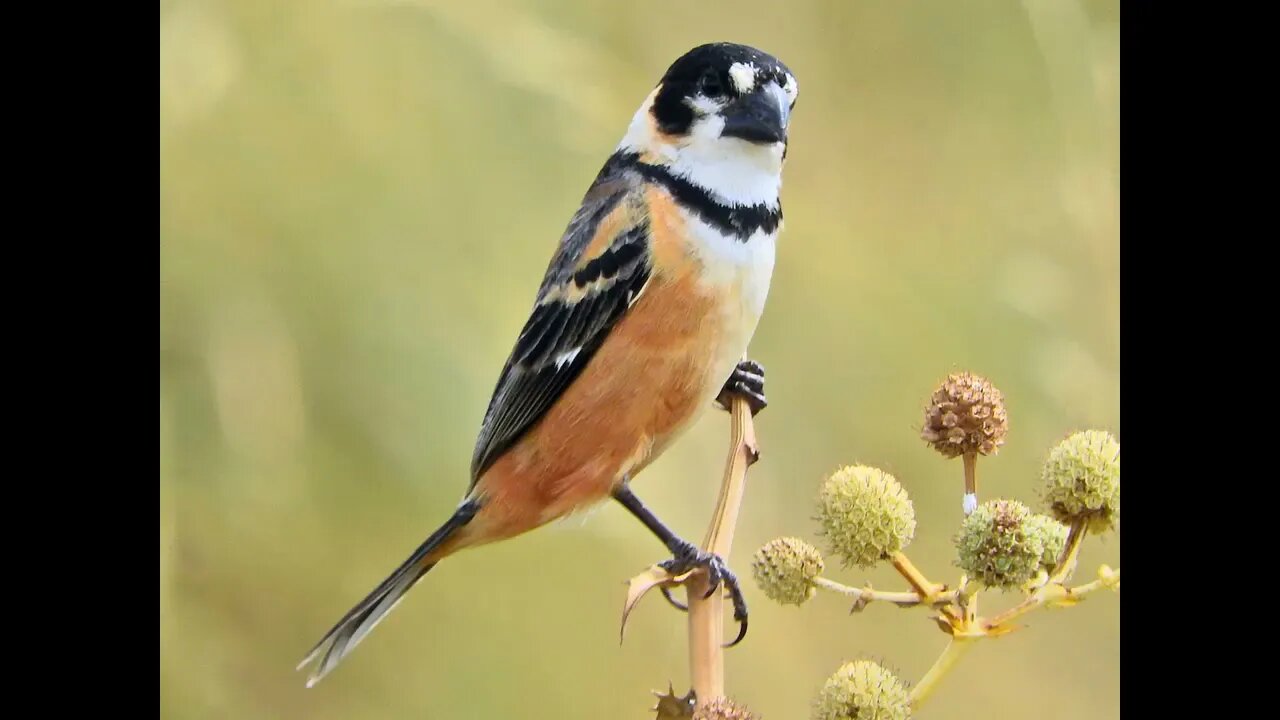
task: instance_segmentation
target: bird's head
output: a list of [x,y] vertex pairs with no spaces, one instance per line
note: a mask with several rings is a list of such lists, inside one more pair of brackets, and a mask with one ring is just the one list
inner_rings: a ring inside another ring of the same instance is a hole
[[799,91],[796,79],[787,67],[770,55],[745,45],[717,43],[696,47],[674,62],[637,112],[618,150],[638,153],[643,162],[668,166],[672,172],[717,194],[730,205],[776,203],[782,165],[786,152],[790,117]]

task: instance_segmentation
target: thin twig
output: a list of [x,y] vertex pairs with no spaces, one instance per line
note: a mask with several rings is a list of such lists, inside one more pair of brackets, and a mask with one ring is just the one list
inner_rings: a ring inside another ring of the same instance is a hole
[[1026,600],[1014,607],[988,620],[981,621],[982,630],[989,635],[998,635],[1009,629],[1008,625],[1014,620],[1044,605],[1071,605],[1079,601],[1082,597],[1098,590],[1117,587],[1119,580],[1119,570],[1114,570],[1112,576],[1105,579],[1101,578],[1074,588],[1057,583],[1046,584]]
[[[849,586],[819,576],[812,581],[820,588],[851,596],[864,603],[876,601],[889,602],[903,607],[924,604],[925,600],[916,592],[895,592],[879,591],[868,588],[858,588]],[[957,592],[953,590],[936,595],[935,602],[948,603],[955,601]]]
[[1087,531],[1087,520],[1077,520],[1072,526],[1068,540],[1057,568],[1048,581],[1023,602],[988,620],[982,622],[983,629],[989,633],[998,633],[1015,619],[1045,604],[1074,604],[1081,597],[1099,589],[1115,587],[1119,585],[1119,570],[1112,571],[1105,577],[1075,588],[1065,586],[1065,580],[1070,573],[1077,559],[1080,546]]
[[1063,552],[1055,569],[1049,580],[1049,584],[1064,583],[1074,570],[1083,541],[1087,533],[1088,525],[1087,519],[1081,518],[1075,520],[1070,527],[1069,534]]
[[965,479],[964,485],[965,491],[963,502],[963,508],[966,516],[976,507],[977,501],[977,478],[976,474],[977,452],[968,452],[963,455],[963,463]]
[[[968,452],[963,455],[963,463],[966,493],[963,504],[964,511],[967,514],[977,507],[977,473],[976,468],[978,456],[976,452]],[[978,616],[979,595],[975,593],[971,595],[961,595],[959,604],[962,610],[962,615],[965,623],[972,624]]]
[[[892,565],[912,586],[916,593],[932,606],[940,605],[942,586],[936,585],[929,581],[901,551],[897,551],[890,556]],[[960,621],[949,607],[940,607],[940,613],[953,625]]]
[[912,586],[919,595],[929,601],[933,600],[937,593],[936,586],[925,577],[901,551],[894,553],[890,558],[894,567]]

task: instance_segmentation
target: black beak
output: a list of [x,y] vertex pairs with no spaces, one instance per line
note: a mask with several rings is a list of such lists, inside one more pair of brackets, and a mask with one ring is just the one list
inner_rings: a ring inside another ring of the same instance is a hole
[[766,144],[784,142],[786,137],[787,112],[774,93],[762,88],[730,104],[724,111],[725,123],[721,137],[736,137],[753,143]]

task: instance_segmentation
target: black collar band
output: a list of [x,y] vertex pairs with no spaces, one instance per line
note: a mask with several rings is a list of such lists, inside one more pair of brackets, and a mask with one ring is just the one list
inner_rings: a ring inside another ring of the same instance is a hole
[[782,220],[781,206],[772,208],[764,204],[730,207],[721,204],[705,189],[685,179],[674,176],[667,167],[642,163],[637,153],[619,152],[610,158],[609,164],[619,168],[631,168],[647,179],[661,185],[668,190],[678,203],[688,210],[695,213],[700,219],[727,235],[733,236],[745,243],[758,229],[768,234],[775,232]]

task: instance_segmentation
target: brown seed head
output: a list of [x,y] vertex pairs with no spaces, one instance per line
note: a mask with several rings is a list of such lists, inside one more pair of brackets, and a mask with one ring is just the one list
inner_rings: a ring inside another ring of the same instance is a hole
[[714,698],[714,699],[698,708],[693,715],[693,720],[758,720],[758,716],[751,712],[744,706],[724,697]]
[[1007,415],[1002,393],[985,378],[968,372],[950,374],[934,392],[926,409],[921,437],[947,458],[953,458],[968,453],[995,454],[1004,442],[1008,429]]

